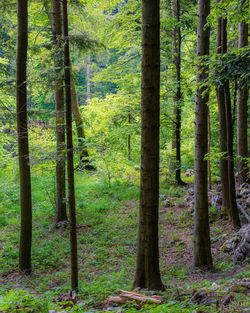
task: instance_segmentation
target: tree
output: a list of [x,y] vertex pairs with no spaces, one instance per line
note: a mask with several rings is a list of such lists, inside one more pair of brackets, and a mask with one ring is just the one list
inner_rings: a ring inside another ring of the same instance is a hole
[[[220,165],[221,165],[221,176],[223,196],[223,208],[229,215],[232,219],[233,224],[235,228],[240,228],[240,223],[239,216],[237,207],[235,186],[234,167],[233,142],[233,128],[232,121],[231,104],[229,82],[227,77],[217,89],[217,95],[219,111],[220,123],[220,147],[223,154]],[[217,32],[217,53],[227,53],[227,19],[219,17],[218,21]]]
[[164,288],[161,280],[159,266],[158,228],[159,174],[159,98],[160,76],[160,15],[159,0],[142,0],[142,67],[141,90],[141,167],[140,189],[139,237],[137,257],[136,276],[135,275],[134,287],[141,287],[156,290],[160,290]]
[[21,230],[20,237],[19,260],[19,268],[22,273],[26,274],[30,274],[32,270],[31,261],[32,228],[32,208],[31,185],[29,150],[27,118],[27,57],[28,35],[28,15],[27,0],[17,0],[17,24],[18,22],[16,61],[16,102],[17,122],[18,144],[19,167],[20,173],[20,194],[21,216]]
[[[217,100],[218,104],[219,117],[220,135],[220,152],[223,154],[220,159],[220,171],[221,175],[222,195],[223,200],[222,209],[229,215],[231,215],[230,210],[229,188],[228,169],[227,146],[227,128],[226,121],[225,98],[224,91],[222,85],[219,85],[216,89]],[[221,55],[222,51],[222,31],[221,33],[222,25],[222,17],[217,18],[217,46],[216,53]]]
[[74,162],[73,147],[72,124],[72,112],[71,89],[71,82],[70,59],[69,39],[68,30],[68,21],[67,0],[63,0],[63,23],[64,47],[64,70],[65,88],[66,110],[66,123],[67,145],[67,163],[68,185],[68,202],[69,206],[70,226],[70,237],[71,259],[71,286],[72,290],[76,290],[78,287],[78,271],[77,248],[77,239],[76,222],[75,201],[74,178]]
[[176,21],[176,25],[173,31],[173,37],[172,35],[174,55],[173,58],[173,62],[175,69],[175,73],[177,85],[175,94],[174,99],[176,106],[174,110],[175,116],[175,120],[174,125],[175,131],[173,132],[175,136],[175,145],[174,147],[176,151],[176,158],[175,179],[178,184],[183,185],[184,183],[181,178],[181,102],[182,98],[181,91],[181,37],[180,14],[180,0],[173,0],[173,16]]
[[208,106],[207,108],[209,97],[207,84],[208,74],[208,66],[204,64],[204,56],[209,56],[209,40],[210,30],[208,26],[206,26],[208,16],[210,12],[210,0],[198,0],[198,25],[197,34],[198,38],[197,47],[197,77],[196,82],[197,86],[196,93],[195,122],[195,181],[194,185],[195,197],[195,215],[194,238],[194,265],[200,267],[212,267],[212,260],[210,244],[209,226],[208,205],[207,162],[205,158],[208,151]]
[[54,46],[55,48],[54,59],[56,75],[56,89],[55,93],[56,119],[56,145],[57,149],[56,166],[56,206],[55,225],[61,222],[67,220],[66,204],[65,183],[65,115],[64,100],[63,79],[62,75],[63,69],[63,56],[62,33],[62,15],[61,2],[56,0],[52,0],[52,26]]
[[[229,195],[231,215],[232,219],[233,225],[236,229],[240,227],[240,223],[237,205],[236,198],[235,184],[234,167],[233,139],[233,130],[232,121],[231,104],[230,95],[229,80],[226,80],[224,86],[223,85],[225,104],[226,119],[227,137],[227,142],[228,164],[228,175]],[[222,52],[225,53],[227,52],[227,20],[225,17],[222,21],[221,28],[222,38],[221,40]]]
[[[245,84],[245,86],[239,86],[238,93],[238,103],[237,126],[237,143],[238,165],[239,176],[238,174],[239,185],[249,181],[249,170],[248,163],[246,159],[248,155],[248,141],[247,137],[248,125],[247,126],[248,110],[247,102],[248,100],[248,88]],[[239,34],[238,47],[239,49],[248,46],[248,25],[244,19],[239,25]]]

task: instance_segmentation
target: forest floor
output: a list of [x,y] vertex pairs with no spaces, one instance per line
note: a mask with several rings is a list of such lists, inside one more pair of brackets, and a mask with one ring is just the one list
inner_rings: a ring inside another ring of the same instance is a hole
[[[53,312],[150,312],[154,313],[181,312],[185,313],[226,312],[249,312],[249,303],[246,298],[249,291],[249,267],[246,259],[240,264],[234,264],[232,254],[224,253],[221,248],[224,242],[236,233],[227,219],[220,219],[220,214],[214,206],[210,208],[210,227],[214,268],[211,272],[195,269],[192,264],[193,246],[193,224],[192,195],[190,196],[191,182],[187,187],[167,186],[161,189],[160,206],[160,264],[162,279],[166,287],[165,292],[158,292],[163,302],[159,305],[151,304],[140,305],[131,301],[123,305],[113,306],[107,301],[110,295],[118,295],[120,290],[131,290],[135,270],[137,235],[139,186],[126,182],[112,181],[110,188],[104,179],[97,174],[77,173],[76,181],[79,263],[79,290],[76,298],[70,294],[69,237],[68,229],[53,227],[54,205],[52,200],[54,191],[48,192],[53,184],[53,177],[33,178],[33,184],[35,186],[33,206],[34,214],[32,261],[33,259],[33,274],[27,279],[18,273],[19,212],[18,197],[13,197],[18,190],[17,180],[6,186],[5,198],[1,199],[0,211],[3,217],[0,226],[0,312],[39,312],[44,313]],[[153,295],[145,290],[136,290],[141,294]]]

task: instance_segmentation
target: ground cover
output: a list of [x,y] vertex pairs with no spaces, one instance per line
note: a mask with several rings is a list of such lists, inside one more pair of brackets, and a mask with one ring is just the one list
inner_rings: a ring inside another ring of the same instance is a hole
[[[221,251],[222,243],[234,233],[228,221],[219,218],[219,214],[211,207],[211,227],[212,249],[215,268],[213,271],[203,271],[192,268],[192,244],[193,214],[185,199],[188,186],[181,188],[162,183],[160,207],[160,257],[162,277],[167,289],[160,294],[164,303],[160,305],[149,304],[141,306],[133,302],[114,308],[106,302],[109,296],[119,294],[119,289],[131,290],[135,269],[139,189],[137,179],[132,184],[122,180],[113,180],[110,187],[106,178],[96,173],[89,174],[81,172],[76,175],[77,214],[79,253],[79,277],[80,283],[77,300],[69,295],[70,287],[69,256],[69,230],[62,227],[57,229],[53,227],[54,208],[53,195],[54,178],[47,173],[33,177],[34,194],[33,275],[29,278],[23,278],[18,272],[19,207],[18,202],[18,180],[13,180],[7,184],[2,178],[0,186],[5,186],[5,195],[1,195],[1,203],[0,207],[3,218],[0,227],[0,312],[85,312],[104,312],[111,309],[115,312],[226,312],[247,312],[249,306],[245,298],[248,290],[247,274],[247,259],[241,264],[233,264],[232,256]],[[225,303],[226,296],[231,298]],[[144,289],[138,292],[147,293]]]

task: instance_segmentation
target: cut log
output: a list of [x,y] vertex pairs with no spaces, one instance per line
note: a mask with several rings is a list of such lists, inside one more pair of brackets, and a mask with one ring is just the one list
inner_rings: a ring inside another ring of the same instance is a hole
[[152,302],[157,304],[161,304],[163,302],[160,299],[160,297],[155,295],[151,296],[145,296],[147,295],[131,292],[125,291],[123,290],[119,290],[122,292],[121,296],[122,298],[126,298],[129,302],[129,300],[134,300],[138,303],[152,303]]
[[108,305],[113,304],[125,304],[127,301],[127,299],[119,296],[110,296],[108,299]]

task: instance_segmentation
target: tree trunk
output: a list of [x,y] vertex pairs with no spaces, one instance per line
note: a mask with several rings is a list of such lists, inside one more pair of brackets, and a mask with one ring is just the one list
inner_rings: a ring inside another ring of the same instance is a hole
[[207,22],[207,18],[210,12],[210,0],[199,0],[198,5],[198,31],[197,54],[198,58],[197,69],[196,109],[195,110],[195,186],[195,216],[194,239],[194,265],[200,267],[212,267],[212,261],[210,243],[209,227],[208,204],[207,168],[207,162],[205,158],[208,148],[208,98],[209,100],[208,87],[200,85],[207,81],[208,75],[208,66],[203,64],[203,56],[209,56],[209,38],[210,32],[209,27],[203,28]]
[[174,29],[172,33],[172,41],[173,53],[174,57],[173,58],[173,62],[175,69],[175,79],[177,83],[177,87],[174,98],[175,103],[175,107],[173,111],[175,118],[173,134],[176,137],[172,141],[172,150],[174,146],[176,153],[175,160],[176,158],[175,167],[175,179],[177,184],[182,185],[185,183],[181,179],[181,102],[182,98],[181,91],[181,30],[179,22],[180,22],[180,5],[179,0],[173,0],[172,9],[172,14],[176,21],[177,25]]
[[17,0],[17,22],[18,26],[16,60],[16,102],[17,122],[18,144],[19,167],[20,173],[20,195],[21,217],[20,248],[19,246],[19,268],[21,273],[30,274],[32,270],[31,261],[32,228],[32,208],[31,185],[29,150],[28,136],[27,119],[27,57],[28,35],[28,15],[27,0]]
[[182,98],[181,91],[181,38],[180,17],[180,5],[179,0],[174,0],[174,12],[177,24],[177,32],[176,53],[175,61],[176,73],[177,86],[176,95],[176,133],[175,131],[176,137],[176,182],[181,185],[185,183],[181,180],[181,102]]
[[[219,86],[216,90],[219,114],[220,136],[220,152],[224,154],[220,157],[220,170],[221,176],[222,194],[223,202],[222,207],[222,211],[226,213],[229,217],[231,216],[230,209],[229,189],[228,168],[227,140],[227,130],[226,117],[225,100],[223,86]],[[222,19],[220,16],[217,21],[217,54],[222,54]]]
[[68,183],[68,201],[69,205],[70,227],[70,237],[71,259],[71,286],[72,290],[76,290],[78,287],[78,271],[77,248],[77,239],[76,222],[75,201],[74,178],[74,164],[72,128],[71,89],[71,82],[70,59],[69,41],[68,30],[68,21],[67,4],[67,0],[63,0],[63,31],[65,41],[64,46],[64,67],[65,87],[66,105],[66,109],[67,149],[67,161]]
[[[238,169],[239,175],[238,177],[240,185],[250,180],[249,175],[249,170],[248,163],[246,159],[248,156],[248,126],[247,122],[248,116],[248,108],[247,104],[248,100],[248,86],[239,86],[238,93],[238,104],[237,127],[237,143],[238,165]],[[248,25],[245,21],[241,21],[239,27],[239,38],[238,47],[240,48],[244,47],[248,45]]]
[[[236,229],[240,227],[240,221],[239,216],[236,199],[235,183],[234,168],[233,140],[233,133],[232,120],[231,105],[230,94],[229,81],[227,80],[223,87],[224,92],[225,108],[226,114],[227,136],[227,142],[228,164],[228,175],[229,195],[231,215],[232,219],[233,225]],[[222,53],[227,53],[227,19],[222,19],[221,30],[222,37],[221,39]]]
[[164,288],[161,280],[159,266],[158,228],[159,203],[159,112],[160,64],[160,0],[142,0],[142,65],[141,98],[141,168],[140,194],[139,235],[136,274],[134,283],[134,287],[138,287],[147,288],[153,290],[160,290]]
[[62,32],[62,15],[61,2],[56,0],[52,0],[52,7],[53,5],[52,14],[52,23],[53,39],[55,47],[54,62],[55,63],[56,81],[55,101],[56,107],[56,148],[57,152],[56,165],[56,209],[55,222],[56,226],[59,223],[67,220],[66,204],[65,177],[65,115],[64,100],[63,79],[62,75],[63,67],[63,55]]
[[211,143],[211,127],[210,114],[210,110],[208,106],[208,186],[211,191],[212,187],[212,183],[211,168],[211,155],[210,151]]

